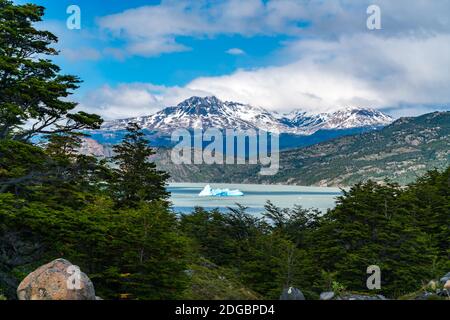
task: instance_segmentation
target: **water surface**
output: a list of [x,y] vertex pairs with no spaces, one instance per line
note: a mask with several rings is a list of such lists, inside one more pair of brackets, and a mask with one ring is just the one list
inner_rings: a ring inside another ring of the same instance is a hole
[[264,205],[268,199],[277,206],[284,208],[290,208],[296,205],[300,205],[305,208],[316,208],[324,212],[328,209],[335,207],[335,201],[337,196],[341,195],[341,190],[338,188],[316,187],[309,187],[278,185],[231,184],[211,184],[211,188],[219,188],[240,189],[245,195],[241,197],[198,197],[199,192],[203,189],[206,183],[173,183],[169,185],[168,190],[172,193],[171,200],[174,205],[175,211],[186,213],[191,212],[195,206],[201,206],[207,209],[217,208],[226,211],[228,207],[236,207],[237,202],[249,208],[247,212],[258,214],[264,211]]

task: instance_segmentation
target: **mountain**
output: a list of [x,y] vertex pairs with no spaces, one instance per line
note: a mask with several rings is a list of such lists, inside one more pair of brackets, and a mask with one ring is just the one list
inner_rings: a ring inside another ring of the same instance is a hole
[[450,112],[436,112],[417,117],[402,118],[379,130],[351,136],[345,136],[304,148],[299,148],[280,152],[280,171],[275,176],[262,176],[258,174],[260,170],[260,165],[175,165],[170,161],[169,150],[161,150],[155,160],[160,168],[169,172],[173,181],[181,182],[238,183],[287,184],[326,186],[348,186],[358,182],[370,179],[377,181],[382,181],[387,178],[402,184],[410,183],[428,170],[435,168],[442,169],[450,166]]
[[347,108],[331,113],[323,113],[316,115],[309,114],[300,110],[296,110],[284,116],[280,119],[281,122],[293,128],[295,133],[308,134],[313,134],[320,130],[336,130],[356,128],[375,128],[384,126],[392,123],[393,119],[389,116],[377,110],[366,108]]
[[118,120],[107,122],[101,128],[105,130],[119,130],[124,129],[129,122],[137,122],[142,128],[168,134],[177,129],[222,128],[236,128],[244,130],[251,129],[259,129],[269,131],[278,130],[282,132],[288,131],[290,129],[282,124],[271,112],[259,107],[255,107],[234,102],[223,102],[215,97],[192,97],[173,107],[168,107],[154,114],[149,116]]
[[320,130],[335,130],[359,128],[375,128],[384,126],[392,122],[392,118],[379,111],[371,109],[346,109],[332,113],[312,114],[299,111],[281,115],[263,108],[234,102],[224,102],[215,97],[192,97],[175,106],[166,108],[152,115],[141,117],[110,121],[101,126],[103,131],[114,131],[123,130],[129,122],[135,122],[145,129],[157,132],[161,135],[168,134],[177,129],[220,128],[231,128],[243,130],[256,129],[287,134],[304,135],[311,135]]

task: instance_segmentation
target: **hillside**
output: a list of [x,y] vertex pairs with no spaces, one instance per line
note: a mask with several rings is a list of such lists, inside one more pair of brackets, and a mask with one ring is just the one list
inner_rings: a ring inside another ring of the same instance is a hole
[[170,172],[172,177],[172,181],[183,182],[219,182],[242,183],[267,183],[330,186],[346,186],[370,179],[381,181],[387,178],[402,184],[406,184],[413,181],[418,176],[433,168],[444,168],[450,164],[450,112],[437,112],[413,118],[402,118],[381,130],[365,133],[360,135],[346,136],[305,148],[286,151],[280,154],[280,172],[274,176],[258,176],[259,166],[241,165],[175,165],[171,163],[168,150],[161,150],[159,156],[155,159],[159,167]]

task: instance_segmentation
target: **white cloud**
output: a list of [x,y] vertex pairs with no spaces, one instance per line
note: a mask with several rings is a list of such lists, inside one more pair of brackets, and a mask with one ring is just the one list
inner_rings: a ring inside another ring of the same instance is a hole
[[226,53],[227,53],[231,55],[244,55],[245,53],[245,51],[239,48],[231,48],[226,51]]
[[344,107],[379,107],[393,106],[406,103],[417,104],[443,103],[450,102],[450,35],[441,34],[428,37],[395,37],[383,38],[368,33],[343,37],[337,41],[310,40],[291,43],[287,51],[293,56],[300,57],[296,61],[283,66],[270,67],[247,71],[241,70],[227,76],[200,78],[188,84],[186,88],[211,92],[222,98],[245,102],[273,109],[286,109],[299,108],[312,111],[327,111]]
[[133,42],[129,44],[127,48],[127,52],[133,54],[150,57],[154,56],[158,56],[165,53],[169,53],[187,51],[191,49],[183,45],[177,43],[172,39],[168,38],[164,39],[156,38],[152,38],[145,41]]
[[285,34],[297,34],[302,28],[297,26],[298,19],[307,12],[300,10],[293,14],[293,9],[302,9],[292,0],[272,1],[265,3],[261,0],[224,0],[212,2],[204,0],[192,0],[190,1],[164,1],[158,5],[150,5],[126,10],[120,13],[99,18],[98,23],[101,28],[115,38],[119,38],[127,41],[124,49],[127,53],[145,56],[152,56],[164,53],[175,52],[188,49],[176,40],[180,37],[210,38],[220,34],[237,34],[247,36]]
[[152,114],[166,106],[172,106],[177,104],[181,101],[195,95],[203,96],[208,95],[208,92],[179,87],[170,87],[141,83],[134,83],[132,84],[123,84],[113,87],[106,85],[90,92],[83,97],[78,108],[82,110],[98,114],[107,120],[142,116]]
[[[188,49],[178,41],[179,37],[209,38],[221,34],[236,34],[244,36],[265,35],[312,36],[324,39],[338,38],[342,36],[366,31],[367,7],[373,4],[372,0],[349,1],[345,0],[328,1],[318,0],[303,1],[295,0],[218,0],[213,2],[205,0],[191,0],[181,1],[169,0],[157,5],[149,5],[123,11],[119,13],[99,18],[98,23],[102,29],[115,38],[125,40],[126,44],[124,49],[127,53],[148,56],[180,51]],[[385,36],[404,34],[427,34],[450,32],[450,21],[449,17],[450,5],[449,0],[434,0],[431,6],[427,0],[378,0],[377,4],[381,7],[383,30],[379,33]]]
[[272,110],[283,111],[299,108],[314,112],[326,112],[346,107],[367,107],[382,108],[399,106],[407,104],[444,104],[450,102],[450,34],[438,34],[426,37],[406,36],[379,37],[373,34],[364,33],[345,36],[337,40],[310,40],[296,41],[288,44],[283,54],[298,58],[284,66],[274,66],[250,70],[239,70],[229,75],[197,78],[183,87],[164,87],[145,84],[121,86],[114,89],[106,87],[87,98],[91,106],[100,106],[100,109],[90,108],[93,112],[98,112],[110,118],[149,114],[165,106],[174,105],[192,95],[215,95],[222,99],[242,102],[265,107]]

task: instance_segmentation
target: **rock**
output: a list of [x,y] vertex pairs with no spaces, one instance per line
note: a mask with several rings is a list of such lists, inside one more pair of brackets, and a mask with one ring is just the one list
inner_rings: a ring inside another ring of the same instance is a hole
[[28,275],[20,284],[17,290],[17,295],[19,300],[96,300],[94,287],[90,279],[81,271],[76,283],[80,288],[70,288],[71,279],[75,279],[75,273],[71,272],[74,267],[70,262],[64,259],[57,259],[49,263],[40,267]]
[[446,289],[440,290],[439,288],[436,292],[437,295],[443,297],[450,298],[450,290]]
[[324,292],[320,294],[320,300],[330,300],[334,298],[335,294],[334,292]]
[[440,281],[441,284],[445,284],[446,282],[450,280],[450,272],[448,273],[441,278]]
[[280,300],[306,300],[303,294],[299,289],[291,287],[284,289],[280,297]]
[[449,281],[448,279],[444,285],[444,289],[450,290],[450,279]]

